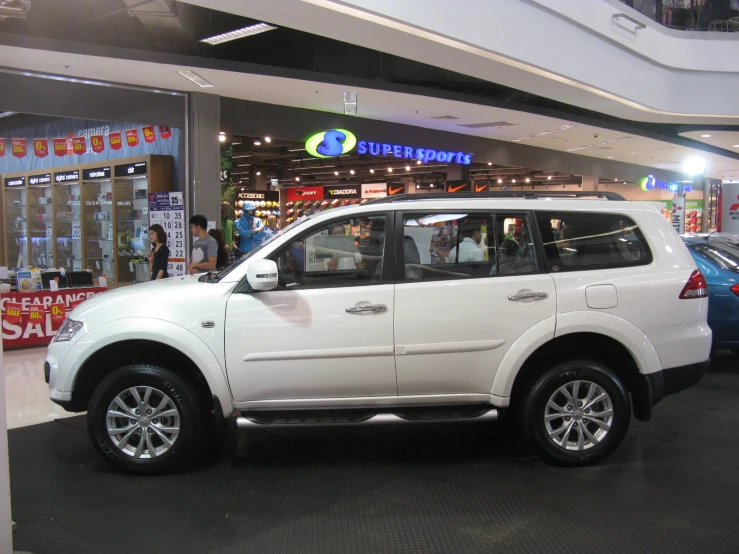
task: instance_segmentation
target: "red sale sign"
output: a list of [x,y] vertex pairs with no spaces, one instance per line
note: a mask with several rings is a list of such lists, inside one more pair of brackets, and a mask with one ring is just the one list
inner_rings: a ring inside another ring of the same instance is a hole
[[12,153],[14,157],[18,158],[22,158],[27,156],[27,139],[11,139],[12,147]]
[[109,133],[109,138],[110,148],[113,150],[120,150],[122,147],[122,137],[120,132]]
[[5,155],[5,140],[4,138],[0,138],[0,157],[4,157]]
[[22,304],[14,302],[8,302],[3,316],[4,320],[15,324],[20,323],[21,319],[21,314]]
[[92,150],[96,153],[100,153],[104,151],[104,140],[103,135],[94,135],[90,137]]
[[73,137],[73,149],[75,154],[79,155],[83,155],[87,152],[86,141],[86,137]]
[[168,139],[172,136],[172,132],[170,127],[168,126],[159,126],[159,130],[160,136],[163,139]]
[[47,156],[49,152],[48,147],[48,139],[34,139],[34,152],[36,156],[42,158]]
[[154,126],[150,125],[142,128],[143,133],[145,142],[152,143],[156,141],[156,136]]
[[62,324],[66,317],[65,304],[63,303],[57,303],[50,306],[51,319],[53,324],[58,327]]
[[53,139],[53,148],[55,156],[64,157],[67,153],[67,148],[66,139]]
[[136,129],[133,129],[125,131],[126,140],[129,147],[135,147],[139,145],[139,141],[138,132]]

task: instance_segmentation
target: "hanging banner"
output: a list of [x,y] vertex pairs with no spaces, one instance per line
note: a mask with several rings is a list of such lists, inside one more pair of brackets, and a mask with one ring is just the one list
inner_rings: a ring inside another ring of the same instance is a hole
[[11,139],[12,145],[12,153],[14,157],[19,158],[23,158],[27,156],[27,139]]
[[80,155],[80,156],[85,154],[87,150],[85,137],[75,137],[72,139],[73,145],[74,154]]
[[47,156],[49,152],[48,147],[48,139],[34,139],[34,152],[37,157],[42,158]]
[[120,132],[109,133],[108,139],[109,137],[110,148],[113,150],[120,150],[122,147],[122,137]]
[[126,141],[129,147],[135,147],[139,145],[139,141],[138,132],[136,129],[133,129],[125,131]]
[[724,183],[721,188],[721,199],[719,203],[721,219],[721,227],[720,231],[724,233],[739,234],[739,183]]
[[62,157],[67,154],[67,150],[66,139],[53,139],[53,149],[56,156]]
[[50,305],[50,311],[52,324],[55,326],[60,326],[63,322],[66,316],[65,305],[64,303],[57,303]]
[[104,151],[104,139],[103,135],[94,135],[90,137],[92,150],[96,153],[100,153]]
[[65,140],[66,140],[67,155],[74,155],[74,152],[75,153],[73,136],[69,136],[72,134],[70,132]]
[[22,304],[14,302],[5,303],[4,315],[3,319],[9,323],[13,324],[17,324],[21,322],[21,316]]
[[168,126],[159,126],[159,130],[160,136],[163,139],[168,139],[172,136],[172,132],[170,127]]
[[5,155],[5,140],[4,138],[0,138],[0,157],[4,157]]
[[150,125],[142,128],[142,130],[145,142],[152,143],[156,141],[156,136],[154,126]]

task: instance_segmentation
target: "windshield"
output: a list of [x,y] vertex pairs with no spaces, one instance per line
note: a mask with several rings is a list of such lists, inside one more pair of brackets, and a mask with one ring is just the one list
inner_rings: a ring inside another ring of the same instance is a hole
[[218,273],[214,281],[219,281],[222,279],[236,268],[269,244],[276,239],[289,231],[301,225],[310,218],[308,216],[303,216],[296,220],[286,227],[275,234],[256,248],[252,250],[247,254],[242,257],[227,268]]
[[693,250],[704,256],[720,267],[721,269],[739,272],[739,248],[725,243],[719,243],[714,240],[704,244],[696,243],[689,245]]

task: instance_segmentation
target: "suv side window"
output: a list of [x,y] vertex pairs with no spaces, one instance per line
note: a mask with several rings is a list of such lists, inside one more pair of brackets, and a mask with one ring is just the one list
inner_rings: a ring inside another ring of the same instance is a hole
[[619,214],[575,212],[537,212],[537,221],[550,271],[568,271],[630,267],[651,264],[652,255],[645,237],[634,221],[627,217]]
[[519,214],[471,213],[422,213],[418,214],[405,214],[403,218],[403,251],[404,273],[403,278],[406,282],[476,278],[535,273],[539,268],[527,218]]
[[361,218],[351,218],[334,221],[319,228],[311,230],[270,256],[278,265],[280,288],[287,288],[355,286],[382,283],[383,261],[387,225],[385,215],[374,215]]

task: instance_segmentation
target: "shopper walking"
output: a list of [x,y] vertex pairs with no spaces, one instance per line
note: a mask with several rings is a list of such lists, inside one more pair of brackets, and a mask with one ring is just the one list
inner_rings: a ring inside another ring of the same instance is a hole
[[239,244],[240,256],[242,256],[259,246],[265,239],[264,226],[261,220],[253,215],[256,208],[255,202],[247,201],[243,203],[243,214],[235,223],[236,230],[239,235]]
[[229,266],[233,263],[233,257],[229,255],[224,241],[224,237],[222,231],[218,229],[212,229],[207,232],[211,237],[215,239],[218,244],[216,267],[217,271],[221,271]]
[[201,215],[194,215],[189,220],[191,232],[193,236],[193,244],[191,257],[191,261],[187,269],[190,275],[215,270],[217,264],[218,244],[216,240],[207,233],[207,220],[205,216]]
[[149,229],[149,239],[153,246],[150,252],[146,257],[149,264],[149,272],[150,280],[164,279],[169,277],[167,270],[168,264],[169,250],[166,244],[167,236],[162,226],[158,224],[154,224]]

